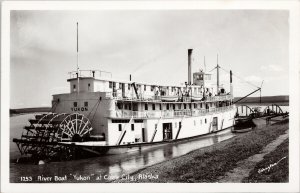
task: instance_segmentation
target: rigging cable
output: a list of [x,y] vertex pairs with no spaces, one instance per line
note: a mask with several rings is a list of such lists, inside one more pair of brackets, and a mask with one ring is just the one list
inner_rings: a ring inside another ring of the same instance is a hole
[[93,111],[96,106],[97,106],[97,107],[93,116],[92,121],[97,111],[97,109],[100,103],[101,99],[100,98],[102,97],[100,97],[97,102],[93,107],[89,114],[87,116],[88,119],[89,117]]
[[[233,75],[237,78],[249,84],[250,85],[251,85],[257,88],[262,88],[260,87],[259,87],[256,85],[248,81],[247,81],[240,77],[232,73],[232,75]],[[225,68],[220,67],[222,70],[228,73],[231,73],[229,71],[224,69]]]

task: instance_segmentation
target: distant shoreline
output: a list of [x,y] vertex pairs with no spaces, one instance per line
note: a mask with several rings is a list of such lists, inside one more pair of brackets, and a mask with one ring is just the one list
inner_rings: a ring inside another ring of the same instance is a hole
[[[260,97],[248,97],[244,99],[237,103],[238,104],[270,104],[276,104],[280,105],[282,104],[284,106],[288,106],[289,102],[289,96],[287,95],[282,95],[278,96],[262,96],[260,100]],[[237,101],[243,97],[236,97],[235,96],[234,101]],[[261,100],[261,103],[260,102]]]
[[31,113],[47,112],[50,112],[51,111],[51,107],[36,107],[32,108],[26,108],[14,109],[10,109],[10,117],[13,117],[19,115]]
[[245,105],[252,106],[250,105],[262,106],[266,106],[274,104],[277,104],[279,106],[289,106],[289,102],[261,102],[263,103],[255,102],[239,102],[235,104],[240,105]]

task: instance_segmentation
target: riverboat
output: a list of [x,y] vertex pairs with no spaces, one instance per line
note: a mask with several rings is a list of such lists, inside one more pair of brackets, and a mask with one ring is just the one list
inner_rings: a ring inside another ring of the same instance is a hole
[[21,138],[13,140],[17,145],[22,155],[29,155],[38,159],[54,159],[54,157],[61,159],[71,159],[84,156],[97,156],[105,154],[115,154],[150,148],[156,146],[189,139],[230,128],[234,125],[234,117],[236,113],[236,108],[233,102],[232,73],[230,73],[230,90],[226,91],[219,83],[219,67],[217,63],[217,85],[212,79],[212,74],[207,73],[202,70],[192,73],[192,49],[188,49],[188,81],[182,86],[170,86],[141,83],[130,80],[125,81],[113,79],[111,73],[97,70],[82,71],[77,68],[77,71],[71,72],[68,80],[70,87],[70,93],[58,94],[53,95],[51,112],[38,115],[29,120],[29,126],[25,126]]

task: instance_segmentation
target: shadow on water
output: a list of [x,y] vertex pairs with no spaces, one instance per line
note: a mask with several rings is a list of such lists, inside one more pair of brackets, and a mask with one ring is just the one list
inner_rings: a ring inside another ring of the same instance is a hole
[[[146,150],[116,155],[109,155],[93,158],[62,162],[54,162],[43,165],[20,164],[12,163],[10,165],[10,182],[21,182],[21,177],[28,176],[32,178],[32,182],[82,182],[86,183],[91,182],[107,182],[121,177],[127,174],[151,165],[183,155],[193,150],[212,145],[235,136],[229,129],[217,133],[208,135],[188,141],[172,144],[166,144],[166,145]],[[11,121],[11,130],[22,129],[20,128],[14,128],[14,126],[20,127],[20,123],[13,124],[19,121]],[[61,177],[65,177],[66,181],[55,181],[55,176]],[[11,154],[15,155],[16,153],[14,148],[15,144],[11,144]],[[52,177],[50,181],[44,181],[42,177]],[[29,116],[28,114],[25,118],[21,116],[20,120],[25,124],[23,121]]]

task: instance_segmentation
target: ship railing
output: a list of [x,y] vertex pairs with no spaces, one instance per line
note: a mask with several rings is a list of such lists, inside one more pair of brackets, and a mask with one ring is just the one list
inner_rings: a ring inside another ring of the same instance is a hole
[[110,114],[111,116],[117,118],[131,118],[129,117],[138,118],[161,118],[159,117],[169,118],[174,117],[174,112],[172,111],[167,110],[163,111],[140,111],[122,110],[116,110],[115,113],[116,111],[115,116],[111,111]]
[[140,111],[122,110],[110,111],[108,117],[119,118],[128,118],[132,117],[137,118],[170,118],[188,116],[201,116],[215,113],[227,111],[234,108],[233,106],[228,106],[224,107],[215,108],[207,109],[195,109],[189,110],[191,109],[177,110],[167,110],[147,111]]
[[[112,73],[110,72],[99,70],[79,70],[78,73],[79,73],[79,77],[86,77],[103,78],[112,78]],[[77,71],[70,71],[72,72],[68,72],[70,79],[75,78],[77,78]]]
[[106,98],[115,99],[115,100],[132,101],[130,100],[139,101],[147,101],[152,102],[157,101],[161,101],[161,96],[152,95],[140,94],[139,94],[137,98],[136,94],[131,94],[125,93],[125,95],[124,96],[122,92],[106,92]]
[[232,99],[232,95],[228,94],[230,95],[213,96],[207,96],[205,97],[205,101],[208,102],[221,101],[228,100]]
[[[179,97],[176,95],[160,96],[145,94],[141,93],[136,96],[136,94],[128,93],[127,91],[124,95],[121,91],[116,91],[118,92],[107,92],[106,95],[107,98],[118,100],[129,101],[133,100],[138,101],[147,101],[151,102],[152,101],[160,101],[163,99],[161,98],[172,97]],[[230,95],[212,96],[207,96],[202,99],[203,101],[207,102],[211,102],[220,101],[229,100],[233,98],[232,95],[228,94]],[[183,96],[182,99],[183,102],[191,102],[193,97],[200,97],[200,95],[198,96],[199,95],[190,97]]]

